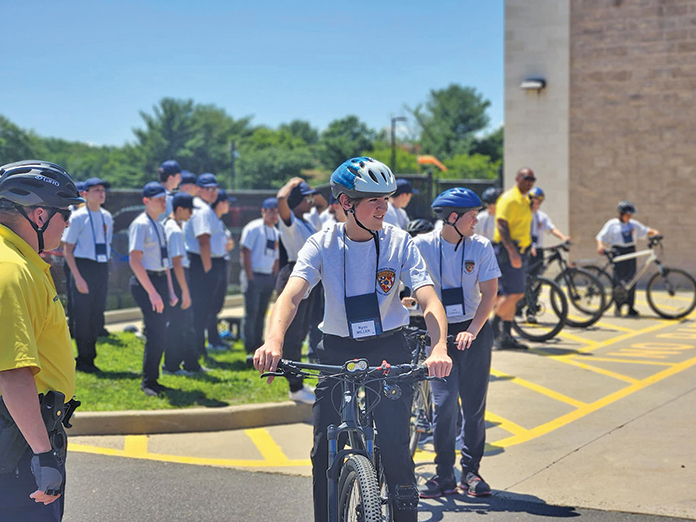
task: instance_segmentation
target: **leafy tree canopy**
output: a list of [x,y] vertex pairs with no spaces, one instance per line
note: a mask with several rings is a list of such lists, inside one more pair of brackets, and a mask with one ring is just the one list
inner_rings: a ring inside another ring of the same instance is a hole
[[318,156],[322,163],[331,170],[335,168],[346,160],[360,155],[365,151],[371,151],[376,137],[375,131],[371,129],[356,116],[352,115],[330,122],[327,128],[321,134],[318,151]]

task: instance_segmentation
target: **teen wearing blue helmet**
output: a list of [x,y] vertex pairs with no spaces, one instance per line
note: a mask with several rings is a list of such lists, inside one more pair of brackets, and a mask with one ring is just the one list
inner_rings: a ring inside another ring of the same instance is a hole
[[[425,362],[432,375],[443,377],[449,374],[451,361],[446,351],[444,332],[446,323],[445,313],[435,293],[424,262],[410,236],[398,227],[383,227],[389,197],[396,188],[394,177],[387,166],[371,158],[359,157],[344,162],[331,176],[331,190],[346,212],[347,221],[325,228],[308,239],[300,251],[291,276],[274,308],[266,343],[255,352],[254,365],[261,372],[275,369],[282,355],[285,332],[302,299],[320,280],[324,286],[326,301],[322,327],[323,335],[317,355],[322,364],[341,364],[353,358],[366,358],[372,366],[385,360],[392,364],[407,363],[411,358],[402,330],[409,322],[409,315],[399,299],[399,280],[412,289],[424,310],[424,315],[433,343],[432,353]],[[378,440],[390,491],[398,491],[400,502],[395,502],[394,521],[417,521],[418,494],[409,446],[409,429],[412,389],[405,387],[401,398],[394,401],[382,401],[376,406],[374,416],[379,434]],[[314,446],[312,450],[315,522],[325,521],[327,516],[326,471],[328,466],[327,425],[340,423],[340,416],[333,407],[331,396],[332,383],[325,380],[318,383],[314,408]]]
[[472,191],[465,188],[452,188],[437,196],[432,204],[433,210],[444,223],[442,227],[416,237],[414,241],[424,258],[437,292],[445,308],[448,322],[448,334],[456,338],[456,347],[449,347],[448,353],[453,362],[452,371],[446,383],[431,381],[434,405],[434,436],[436,475],[420,487],[420,496],[426,499],[457,492],[457,484],[454,471],[457,422],[457,410],[461,398],[461,412],[464,420],[462,433],[461,488],[472,496],[490,495],[490,488],[478,473],[485,444],[485,428],[484,417],[493,342],[493,332],[487,320],[493,308],[497,293],[497,283],[500,272],[490,240],[473,233],[482,200]]
[[481,199],[486,208],[477,215],[478,222],[475,226],[475,233],[483,236],[492,241],[494,236],[495,228],[495,212],[497,199],[499,198],[502,193],[502,189],[495,187],[488,187],[482,194]]

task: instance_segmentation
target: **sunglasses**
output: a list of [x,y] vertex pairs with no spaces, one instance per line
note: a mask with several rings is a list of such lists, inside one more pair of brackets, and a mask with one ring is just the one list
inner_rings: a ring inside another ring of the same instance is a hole
[[522,178],[526,181],[535,182],[536,180],[537,179],[533,176],[526,176]]
[[70,218],[71,213],[71,209],[62,209],[53,207],[43,208],[50,214],[49,220],[56,214],[60,214],[63,219],[65,223],[68,223]]

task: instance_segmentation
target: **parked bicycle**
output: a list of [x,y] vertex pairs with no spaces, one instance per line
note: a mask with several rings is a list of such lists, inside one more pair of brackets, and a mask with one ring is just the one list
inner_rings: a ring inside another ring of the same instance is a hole
[[546,341],[558,335],[566,324],[568,313],[568,303],[564,293],[560,286],[552,280],[546,277],[527,273],[524,296],[517,304],[516,311],[512,326],[515,331],[528,340],[540,342]]
[[[328,491],[328,522],[366,521],[393,521],[394,503],[400,501],[398,493],[389,491],[381,460],[377,430],[374,423],[373,412],[378,403],[384,398],[398,400],[402,393],[401,385],[409,386],[419,381],[436,379],[428,376],[428,369],[423,365],[404,364],[391,366],[385,361],[378,367],[369,367],[367,359],[356,359],[339,366],[305,363],[283,360],[279,362],[277,371],[265,373],[261,377],[291,375],[307,377],[336,379],[336,386],[341,386],[341,405],[334,405],[342,417],[339,425],[328,425],[327,432],[330,465],[327,471]],[[339,435],[347,435],[349,448],[339,450]],[[368,385],[376,382],[378,391]]]
[[[662,235],[656,235],[648,238],[648,249],[618,256],[615,251],[611,249],[604,250],[608,261],[604,266],[586,265],[582,268],[594,273],[603,284],[610,287],[612,296],[605,308],[609,307],[612,302],[620,305],[626,302],[630,291],[646,273],[651,264],[656,264],[657,272],[650,278],[646,287],[646,295],[648,304],[653,311],[662,318],[675,319],[684,317],[693,311],[696,306],[696,281],[690,274],[683,270],[664,266],[660,259],[664,249]],[[639,257],[648,257],[629,283],[614,281],[613,272],[614,264]]]
[[545,258],[542,274],[555,262],[560,270],[554,280],[563,290],[569,303],[580,316],[569,314],[566,320],[566,324],[573,327],[588,327],[599,321],[607,307],[604,285],[594,274],[584,269],[570,266],[561,251],[569,252],[570,243],[566,242],[552,247],[545,248],[545,251],[549,251],[550,255]]

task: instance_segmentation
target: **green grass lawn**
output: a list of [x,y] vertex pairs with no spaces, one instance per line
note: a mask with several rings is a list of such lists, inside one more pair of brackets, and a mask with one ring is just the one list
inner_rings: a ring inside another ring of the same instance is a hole
[[102,372],[98,374],[77,373],[76,397],[83,402],[80,411],[147,410],[198,407],[221,407],[230,405],[281,401],[288,399],[288,387],[286,379],[277,379],[269,386],[256,370],[246,368],[244,352],[241,341],[237,342],[230,351],[211,354],[211,360],[204,364],[213,371],[189,377],[161,375],[159,382],[173,390],[159,397],[148,397],[141,392],[140,388],[144,342],[131,333],[118,333],[99,340],[97,347],[98,356],[95,362]]

